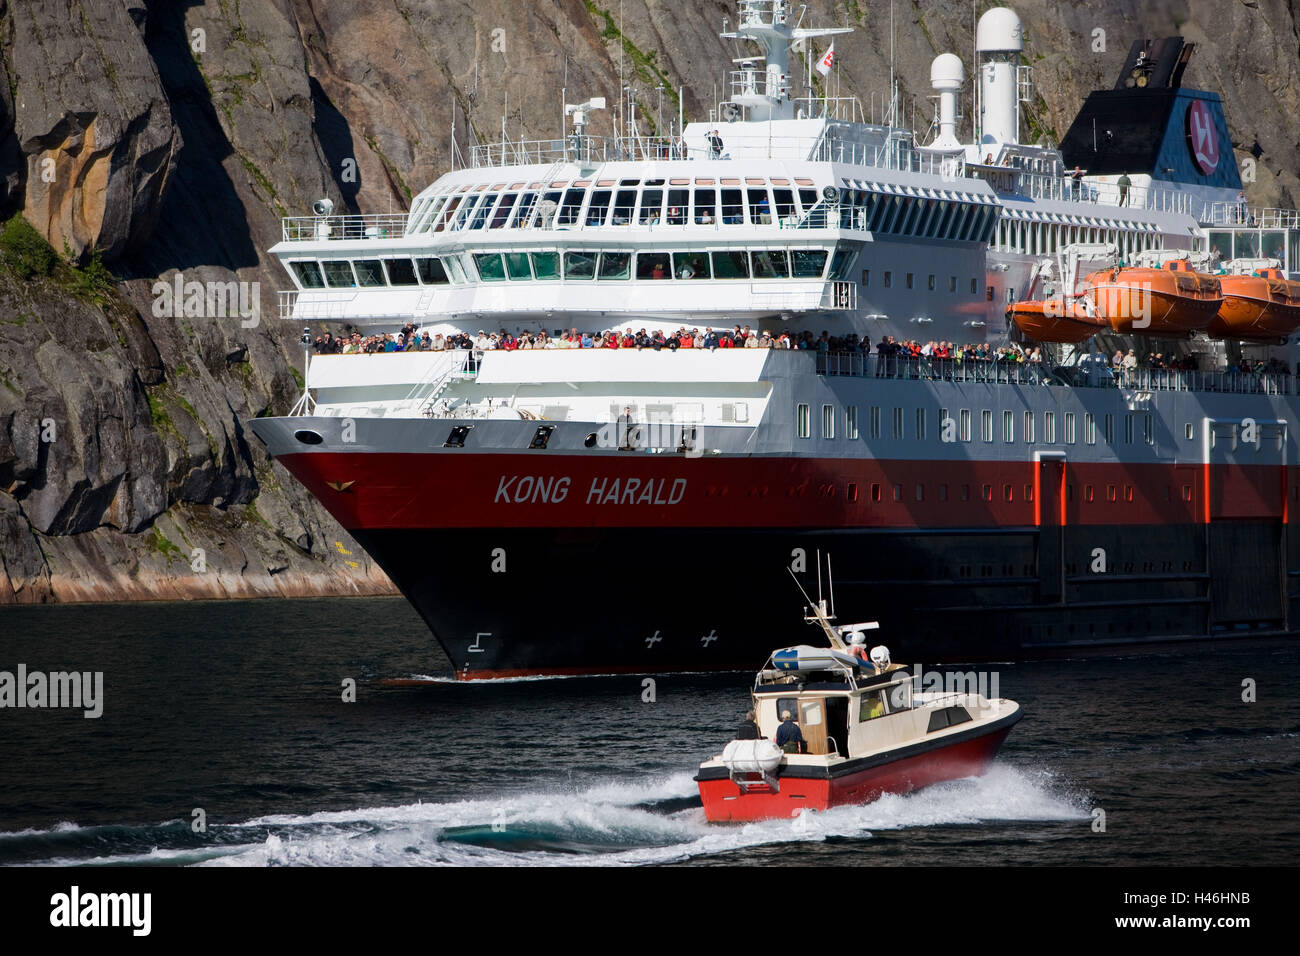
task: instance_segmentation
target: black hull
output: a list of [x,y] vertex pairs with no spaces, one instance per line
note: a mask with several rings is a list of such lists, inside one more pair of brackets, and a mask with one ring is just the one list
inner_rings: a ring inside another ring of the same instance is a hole
[[[896,659],[931,663],[1029,659],[1128,649],[1138,643],[1286,634],[1299,606],[1289,592],[1300,561],[1278,521],[1236,521],[1202,525],[1000,529],[975,531],[652,529],[357,531],[352,532],[415,606],[463,678],[756,669],[773,648],[816,638],[802,621],[802,600],[787,569],[804,549],[802,585],[816,598],[817,550],[832,558],[836,610],[842,623],[877,619]],[[1098,550],[1104,551],[1105,570],[1099,570]]]

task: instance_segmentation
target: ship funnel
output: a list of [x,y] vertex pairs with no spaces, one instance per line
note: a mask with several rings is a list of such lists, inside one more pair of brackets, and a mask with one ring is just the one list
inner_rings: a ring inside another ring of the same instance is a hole
[[937,138],[930,146],[940,148],[952,148],[961,146],[956,136],[956,98],[965,80],[964,67],[959,57],[950,53],[944,53],[936,57],[932,62],[930,76],[932,88],[939,94],[939,130]]
[[976,36],[976,49],[980,59],[981,142],[1018,143],[1019,107],[1019,78],[1018,61],[1022,46],[1022,26],[1018,15],[1007,7],[989,9],[978,21]]

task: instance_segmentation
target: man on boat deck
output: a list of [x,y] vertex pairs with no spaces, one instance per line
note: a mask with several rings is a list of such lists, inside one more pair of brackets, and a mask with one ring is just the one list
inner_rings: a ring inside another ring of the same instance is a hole
[[746,714],[737,731],[736,739],[743,740],[752,740],[761,738],[761,734],[757,724],[755,711],[751,709]]
[[848,653],[861,662],[860,666],[871,667],[871,662],[865,643],[865,635],[860,631],[855,631],[850,634],[850,644]]
[[781,713],[782,722],[777,732],[775,742],[786,753],[798,753],[802,751],[804,742],[800,728],[794,721],[790,710],[786,710]]

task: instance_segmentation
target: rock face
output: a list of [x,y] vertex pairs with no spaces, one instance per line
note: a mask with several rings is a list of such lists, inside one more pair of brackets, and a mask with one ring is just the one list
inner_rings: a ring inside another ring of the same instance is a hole
[[[0,602],[386,592],[392,585],[330,518],[248,435],[243,423],[256,415],[286,412],[297,397],[298,330],[276,320],[274,291],[289,283],[265,251],[279,239],[281,216],[302,214],[321,196],[361,213],[397,210],[482,140],[514,139],[553,139],[560,131],[561,104],[604,95],[611,108],[593,116],[593,133],[608,134],[622,87],[630,87],[645,132],[671,123],[681,106],[688,119],[706,119],[738,48],[717,36],[734,3],[657,0],[401,0],[381,5],[339,0],[211,0],[178,4],[158,0],[0,0],[0,219],[19,213],[54,250],[47,261],[8,226],[0,250]],[[1253,161],[1252,203],[1291,206],[1300,192],[1300,60],[1295,9],[1283,0],[1166,0],[1144,4],[1017,2],[1037,91],[1025,114],[1032,138],[1058,139],[1090,89],[1110,86],[1133,38],[1180,32],[1199,45],[1184,82],[1222,94],[1238,159]],[[804,23],[855,27],[837,42],[831,94],[853,95],[878,119],[890,72],[890,5],[882,0],[810,0]],[[929,126],[929,63],[939,52],[956,52],[970,65],[972,10],[938,0],[894,5],[894,61],[906,120]],[[240,284],[255,312],[194,315],[167,306],[157,291],[178,281]],[[807,61],[791,65],[802,85]]]

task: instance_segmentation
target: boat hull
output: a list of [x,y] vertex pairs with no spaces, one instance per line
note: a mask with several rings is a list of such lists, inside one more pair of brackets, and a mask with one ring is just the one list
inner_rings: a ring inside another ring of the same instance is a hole
[[1009,311],[1012,320],[1027,337],[1039,342],[1060,343],[1082,343],[1100,332],[1109,330],[1108,324],[1088,313],[1086,309],[1079,304],[1037,300],[1017,302]]
[[935,741],[924,741],[899,750],[897,754],[852,760],[814,775],[821,768],[784,767],[776,779],[776,789],[762,785],[743,791],[724,771],[711,774],[702,769],[697,779],[706,817],[711,822],[737,822],[798,817],[804,810],[822,811],[838,806],[867,804],[886,794],[904,794],[941,782],[982,775],[992,762],[1021,714],[1018,710],[1007,718]]

